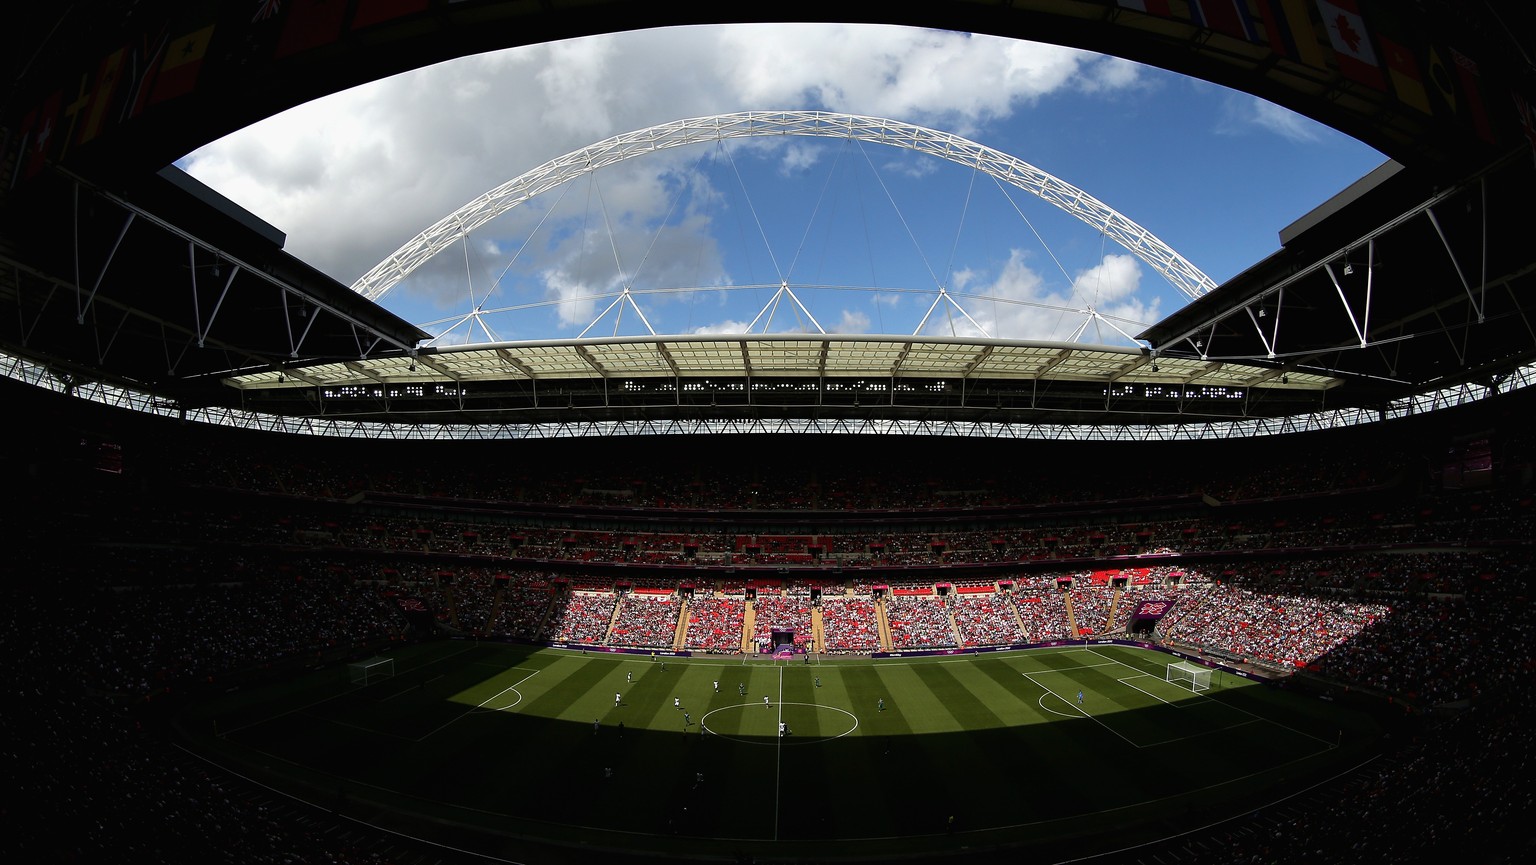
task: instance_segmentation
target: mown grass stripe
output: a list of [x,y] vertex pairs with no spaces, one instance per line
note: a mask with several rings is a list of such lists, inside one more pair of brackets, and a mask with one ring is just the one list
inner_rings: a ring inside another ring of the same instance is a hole
[[875,668],[883,687],[882,694],[887,709],[877,715],[899,715],[912,732],[924,734],[959,731],[967,727],[946,707],[942,698],[933,692],[925,676],[926,671],[941,669],[935,665],[898,665],[886,664]]

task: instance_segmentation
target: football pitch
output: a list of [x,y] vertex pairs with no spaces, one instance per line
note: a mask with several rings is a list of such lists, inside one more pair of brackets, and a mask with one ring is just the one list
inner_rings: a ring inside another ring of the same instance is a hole
[[1218,673],[1205,693],[1165,681],[1168,654],[1108,644],[978,655],[778,662],[725,656],[665,658],[459,642],[406,647],[396,654],[396,675],[365,685],[349,684],[341,668],[200,705],[189,722],[213,757],[319,804],[345,812],[406,814],[461,830],[617,851],[764,856],[882,856],[1027,844],[1068,850],[1124,847],[1256,807],[1360,762],[1373,748],[1379,729],[1370,717],[1332,703]]

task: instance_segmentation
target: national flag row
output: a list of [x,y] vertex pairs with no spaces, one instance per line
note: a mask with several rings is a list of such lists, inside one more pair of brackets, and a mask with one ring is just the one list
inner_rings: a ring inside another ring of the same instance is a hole
[[[280,64],[309,62],[318,50],[344,44],[347,37],[397,25],[406,29],[460,0],[204,0],[175,5],[174,18],[141,17],[89,65],[34,103],[21,120],[22,148],[16,179],[32,177],[50,160],[65,161],[73,147],[80,146],[172,99],[238,81],[248,88],[260,80],[260,72]],[[1514,89],[1498,99],[1499,110],[1490,111],[1489,95],[1504,89],[1486,79],[1470,47],[1455,48],[1422,31],[1422,19],[1401,15],[1391,3],[1376,0],[1102,0],[1133,12],[1186,22],[1224,36],[1266,47],[1277,57],[1338,75],[1350,82],[1394,96],[1402,104],[1427,116],[1453,118],[1486,142],[1497,143],[1501,133],[1490,116],[1508,117],[1536,147],[1536,122],[1526,95]],[[464,0],[464,6],[485,7],[491,15],[496,0]]]
[[1183,22],[1269,49],[1274,55],[1318,70],[1335,72],[1348,82],[1390,95],[1403,105],[1429,116],[1453,119],[1488,144],[1501,144],[1494,118],[1508,116],[1535,147],[1536,131],[1527,97],[1517,89],[1508,89],[1509,101],[1490,108],[1490,96],[1506,88],[1486,78],[1471,46],[1456,47],[1423,30],[1425,23],[1415,12],[1402,12],[1402,4],[1373,0],[1113,0],[1120,8]]
[[[39,99],[18,123],[23,145],[15,180],[24,180],[39,172],[49,160],[65,161],[73,148],[89,144],[108,131],[145,114],[160,104],[265,67],[339,42],[346,36],[429,12],[434,0],[206,0],[175,5],[172,17],[158,19],[143,15],[95,60],[56,89]],[[437,0],[438,4],[452,5],[455,0]]]

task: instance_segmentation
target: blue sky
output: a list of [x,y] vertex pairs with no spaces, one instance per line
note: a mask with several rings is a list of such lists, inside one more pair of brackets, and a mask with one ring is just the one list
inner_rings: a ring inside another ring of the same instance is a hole
[[[347,284],[411,238],[481,193],[555,158],[611,136],[683,118],[750,110],[819,110],[882,117],[957,134],[1027,162],[1089,193],[1153,233],[1219,283],[1277,249],[1279,229],[1380,164],[1381,155],[1347,137],[1252,97],[1164,71],[1064,48],[938,31],[849,25],[745,25],[651,30],[511,50],[442,64],[311,103],[202,148],[181,161],[184,168],[287,233],[289,251]],[[1093,309],[1133,334],[1185,302],[1158,273],[1054,207],[969,169],[889,147],[794,138],[709,144],[626,160],[525,203],[454,244],[383,297],[380,303],[454,342],[642,334],[647,330],[632,308],[598,317],[626,284],[652,330],[665,333],[768,331],[810,330],[810,318],[827,331],[911,333],[927,313],[926,333],[1131,344],[1085,310]],[[763,310],[786,281],[810,317],[783,298],[771,318]],[[958,308],[935,302],[939,287],[960,297]]]

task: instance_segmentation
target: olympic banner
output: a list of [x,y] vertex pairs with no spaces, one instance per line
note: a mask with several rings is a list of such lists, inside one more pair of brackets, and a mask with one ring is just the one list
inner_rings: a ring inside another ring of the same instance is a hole
[[1131,615],[1131,621],[1153,620],[1159,620],[1172,610],[1173,602],[1164,600],[1146,600],[1138,603]]

